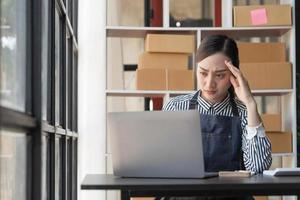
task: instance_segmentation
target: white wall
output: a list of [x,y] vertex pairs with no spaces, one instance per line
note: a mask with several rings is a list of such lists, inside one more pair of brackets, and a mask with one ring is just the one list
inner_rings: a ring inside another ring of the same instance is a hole
[[[78,184],[80,185],[84,176],[90,173],[105,173],[105,131],[105,110],[106,106],[105,91],[105,84],[106,80],[105,71],[105,45],[105,22],[106,18],[105,11],[105,0],[79,0],[78,23],[78,64],[79,68],[78,73],[78,126],[79,139],[78,150]],[[98,191],[81,191],[79,186],[78,189],[78,194],[79,200],[98,200],[105,199],[105,193]]]

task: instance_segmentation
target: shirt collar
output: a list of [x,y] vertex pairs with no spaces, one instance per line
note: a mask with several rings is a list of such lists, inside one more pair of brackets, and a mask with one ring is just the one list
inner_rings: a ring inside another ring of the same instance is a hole
[[203,98],[201,96],[201,90],[199,91],[198,100],[197,98],[199,105],[201,105],[205,111],[209,111],[209,109],[214,109],[215,113],[218,114],[222,111],[229,105],[230,101],[230,96],[228,92],[228,94],[224,100],[220,102],[213,104],[209,102]]

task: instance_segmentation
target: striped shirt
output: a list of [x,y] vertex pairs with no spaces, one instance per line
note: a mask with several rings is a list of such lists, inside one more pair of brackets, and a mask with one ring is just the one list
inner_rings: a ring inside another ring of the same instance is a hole
[[[252,171],[256,173],[261,173],[265,170],[269,168],[272,162],[271,147],[270,140],[265,136],[265,131],[262,125],[255,128],[259,131],[255,131],[253,135],[253,127],[247,127],[247,110],[244,104],[235,97],[235,101],[238,109],[239,116],[241,120],[242,134],[242,147],[244,163],[246,169]],[[198,102],[198,106],[197,108],[201,114],[206,114],[226,116],[233,116],[232,108],[230,103],[230,99],[229,95],[221,102],[213,104],[210,103],[204,99],[199,96],[197,100]],[[164,105],[163,110],[168,110],[172,111],[177,110],[189,110],[189,102],[196,93],[190,93],[192,94],[183,95],[172,98],[168,103]]]

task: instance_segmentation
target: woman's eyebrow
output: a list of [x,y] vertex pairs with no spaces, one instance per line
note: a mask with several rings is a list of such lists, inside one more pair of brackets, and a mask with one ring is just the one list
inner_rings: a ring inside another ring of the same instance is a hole
[[[219,73],[228,71],[228,69],[220,69],[222,70],[217,70],[213,72],[215,73]],[[204,71],[208,72],[209,70],[202,67],[198,67]]]
[[229,70],[227,69],[224,69],[220,70],[216,70],[215,73],[225,72]]
[[208,70],[200,66],[199,68],[205,71],[209,71]]

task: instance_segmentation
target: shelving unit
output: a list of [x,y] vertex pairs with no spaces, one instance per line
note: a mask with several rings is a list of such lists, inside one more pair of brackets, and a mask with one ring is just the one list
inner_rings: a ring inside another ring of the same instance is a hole
[[290,26],[266,27],[234,27],[230,28],[214,27],[189,28],[183,28],[185,27],[179,28],[171,27],[167,28],[159,27],[134,27],[106,26],[106,32],[108,37],[119,37],[124,38],[128,37],[137,38],[145,38],[147,33],[154,33],[177,34],[195,34],[200,31],[202,38],[208,35],[215,34],[223,34],[227,35],[231,37],[237,38],[241,36],[244,37],[267,37],[269,36],[274,37],[278,37],[282,36],[292,29],[294,27]]
[[[223,27],[204,27],[182,28],[169,27],[169,0],[163,0],[164,7],[163,12],[164,20],[163,27],[138,27],[116,26],[106,26],[106,38],[145,38],[147,33],[176,34],[190,34],[195,35],[197,47],[199,46],[202,39],[206,36],[214,34],[224,34],[235,39],[248,38],[271,37],[276,37],[280,41],[286,43],[287,49],[287,61],[292,63],[292,89],[257,90],[252,90],[253,95],[258,96],[278,96],[280,99],[283,126],[282,131],[292,131],[293,151],[290,153],[275,153],[271,156],[286,158],[290,160],[290,167],[297,167],[297,136],[296,113],[296,74],[295,37],[295,25],[289,26],[263,27],[232,27],[232,1],[226,1],[226,3],[222,3],[222,20]],[[107,88],[105,92],[106,97],[163,97],[165,102],[171,98],[178,95],[190,93],[195,91],[173,91],[139,90],[135,90],[113,89]],[[110,148],[107,144],[107,154],[105,155],[107,159],[107,174],[112,172]],[[293,16],[292,21],[295,22],[295,2],[291,0],[287,2],[283,0],[279,3],[284,4],[289,3],[292,7]],[[107,192],[107,199],[118,199],[119,193],[111,192]],[[284,199],[294,199],[294,197],[284,197]],[[109,130],[103,130],[107,133]],[[106,69],[110,67],[106,65]]]
[[[165,90],[167,91],[159,90],[106,90],[106,95],[109,96],[132,96],[149,97],[158,96],[162,97],[168,95],[178,95],[191,93],[196,91],[171,91]],[[255,96],[259,96],[263,95],[268,96],[280,96],[288,94],[293,92],[293,89],[283,89],[281,90],[252,90],[252,94]]]

